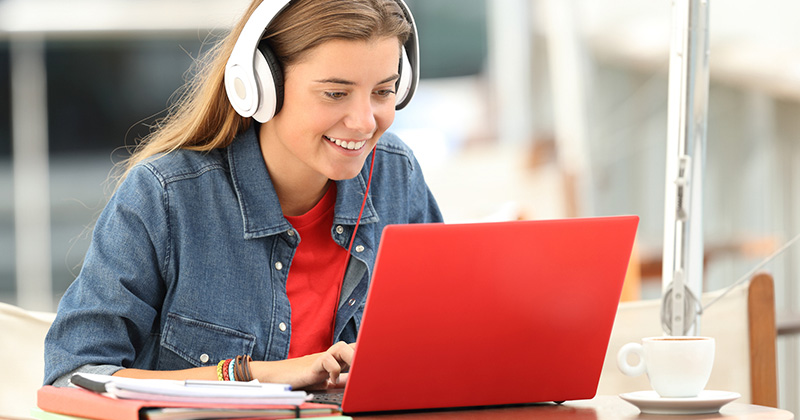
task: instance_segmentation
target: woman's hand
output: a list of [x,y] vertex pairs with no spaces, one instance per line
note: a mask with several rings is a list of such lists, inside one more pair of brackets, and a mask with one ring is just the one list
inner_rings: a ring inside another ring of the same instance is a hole
[[346,382],[348,369],[352,362],[356,343],[338,342],[324,352],[287,360],[263,362],[251,362],[252,376],[262,382],[285,383],[290,384],[295,389],[317,389],[343,387]]
[[[277,361],[253,361],[250,365],[253,378],[261,382],[282,383],[290,384],[294,389],[318,389],[344,387],[347,377],[347,371],[352,362],[356,343],[348,344],[344,342],[338,342],[324,352],[297,358]],[[125,369],[115,372],[114,376],[148,379],[174,379],[179,380],[194,379],[217,380],[216,365],[190,369],[173,371],[154,371],[134,369]]]

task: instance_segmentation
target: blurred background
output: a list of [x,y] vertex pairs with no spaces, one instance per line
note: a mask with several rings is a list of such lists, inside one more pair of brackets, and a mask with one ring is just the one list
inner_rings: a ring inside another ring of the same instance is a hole
[[[641,217],[636,248],[637,280],[630,299],[660,297],[663,237],[669,52],[672,18],[669,0],[407,0],[416,18],[421,40],[421,85],[410,107],[398,113],[393,129],[414,149],[448,222],[636,214]],[[79,272],[94,220],[113,189],[107,178],[114,166],[161,115],[198,56],[239,17],[248,0],[0,0],[0,301],[35,310],[54,311],[60,297]],[[771,0],[728,0],[710,4],[710,85],[706,167],[704,184],[705,290],[724,289],[800,231],[800,34],[794,18],[800,14],[800,3]],[[765,267],[775,275],[778,323],[795,319],[800,310],[800,246],[793,247]],[[778,335],[780,407],[800,413],[800,346],[796,333]]]

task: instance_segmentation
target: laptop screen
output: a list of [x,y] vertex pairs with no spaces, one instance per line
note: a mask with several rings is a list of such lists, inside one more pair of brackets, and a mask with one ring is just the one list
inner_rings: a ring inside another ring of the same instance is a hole
[[392,225],[384,229],[362,322],[355,357],[344,394],[343,412],[354,412],[480,406],[594,398],[638,223],[638,216],[607,217],[469,224]]

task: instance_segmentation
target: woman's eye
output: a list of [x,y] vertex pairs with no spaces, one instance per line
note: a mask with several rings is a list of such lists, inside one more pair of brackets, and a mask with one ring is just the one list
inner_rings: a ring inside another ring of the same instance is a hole
[[387,97],[395,93],[394,90],[390,89],[380,89],[382,90],[377,90],[376,93],[379,96],[383,97]]
[[336,99],[336,100],[344,98],[346,95],[346,93],[344,92],[325,92],[325,95],[330,98],[332,99]]

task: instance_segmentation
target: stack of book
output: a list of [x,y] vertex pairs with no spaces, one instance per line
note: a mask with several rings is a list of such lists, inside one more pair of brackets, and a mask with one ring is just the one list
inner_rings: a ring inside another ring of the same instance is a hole
[[77,387],[62,387],[44,386],[37,392],[37,407],[31,414],[39,420],[67,420],[84,419],[107,420],[138,420],[143,419],[166,420],[240,419],[244,420],[302,418],[343,419],[337,405],[308,403],[309,395],[303,391],[294,391],[287,385],[252,382],[184,381],[119,378],[105,375],[77,374],[70,380]]

